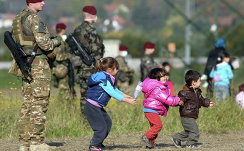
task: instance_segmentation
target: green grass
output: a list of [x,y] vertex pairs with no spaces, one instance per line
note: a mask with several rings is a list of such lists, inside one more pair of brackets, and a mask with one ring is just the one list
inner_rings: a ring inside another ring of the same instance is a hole
[[[79,99],[74,100],[71,105],[65,100],[57,99],[56,93],[52,89],[49,107],[47,115],[46,132],[46,137],[75,137],[88,135],[92,135],[92,130],[85,120],[80,117],[79,103]],[[16,127],[19,116],[18,116],[22,99],[20,92],[20,80],[8,74],[6,70],[2,70],[0,76],[3,82],[0,83],[0,138],[17,138],[18,135]],[[197,121],[201,132],[218,133],[222,133],[231,130],[242,130],[244,126],[244,111],[232,100],[227,100],[220,104],[212,108],[201,108],[199,118]],[[137,105],[131,105],[121,102],[112,99],[106,109],[110,116],[113,122],[111,133],[111,135],[126,134],[136,132],[145,132],[149,126],[147,121],[142,111],[142,103],[143,97],[141,96],[137,101]],[[182,130],[178,109],[177,107],[171,107],[167,117],[162,117],[163,125],[163,129],[161,133],[174,133]],[[178,90],[183,86],[184,69],[179,69],[177,70],[172,70],[171,76],[171,80],[175,82],[176,91]],[[243,68],[234,71],[235,77],[233,81],[233,88],[235,88],[243,81],[242,76],[244,71]],[[195,66],[191,69],[202,69],[202,66]]]
[[[80,136],[91,135],[92,131],[86,121],[80,117],[79,103],[78,98],[74,103],[74,105],[58,102],[61,100],[55,100],[52,97],[50,101],[49,110],[47,115],[46,132],[46,137],[76,137]],[[202,132],[219,133],[225,132],[231,130],[242,130],[244,126],[244,111],[237,105],[232,101],[228,100],[212,108],[201,108],[199,119],[197,120],[199,127]],[[106,109],[110,116],[113,122],[113,126],[111,132],[112,135],[124,134],[125,133],[140,132],[142,133],[147,130],[149,126],[147,121],[142,111],[142,98],[138,100],[138,104],[133,106],[125,103],[119,102],[115,100],[111,100],[108,106]],[[0,110],[0,138],[16,138],[18,134],[16,129],[21,100],[9,100],[5,99],[1,99]],[[163,133],[174,133],[182,130],[182,128],[178,111],[178,107],[171,107],[167,117],[162,117],[163,125]]]
[[8,70],[0,70],[0,78],[1,80],[0,85],[0,89],[4,90],[9,89],[13,89],[20,88],[21,84],[21,78],[17,78],[17,77],[8,73]]

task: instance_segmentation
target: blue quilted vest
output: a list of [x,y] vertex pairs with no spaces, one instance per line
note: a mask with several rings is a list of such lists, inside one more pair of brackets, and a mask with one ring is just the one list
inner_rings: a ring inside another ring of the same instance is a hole
[[96,102],[100,105],[102,106],[106,106],[111,98],[111,96],[98,84],[103,83],[105,85],[106,85],[108,80],[114,88],[114,86],[115,86],[112,81],[109,75],[103,72],[97,72],[89,77],[88,82],[88,87],[89,87],[87,91],[86,98],[92,100]]

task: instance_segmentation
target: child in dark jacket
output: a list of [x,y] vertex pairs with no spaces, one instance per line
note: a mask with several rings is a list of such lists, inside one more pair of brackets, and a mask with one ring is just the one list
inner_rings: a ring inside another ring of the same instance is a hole
[[200,106],[207,107],[211,106],[210,107],[214,106],[214,103],[205,98],[201,95],[202,92],[200,88],[201,81],[200,80],[200,73],[196,71],[192,70],[190,70],[186,72],[185,76],[185,80],[186,84],[183,89],[178,94],[178,95],[184,103],[184,105],[180,106],[179,113],[180,111],[181,121],[182,125],[184,129],[185,130],[172,136],[172,140],[175,146],[177,147],[181,147],[181,141],[186,141],[186,147],[189,148],[197,148],[201,147],[201,143],[197,143],[199,138],[199,131],[198,126],[196,122],[197,117],[198,119],[199,109],[202,107]]
[[89,123],[91,127],[94,132],[94,134],[91,141],[90,140],[90,145],[89,150],[92,151],[102,151],[103,144],[102,144],[105,139],[108,135],[110,131],[112,124],[112,122],[109,116],[103,107],[105,107],[108,103],[111,97],[112,97],[120,101],[122,101],[126,102],[130,104],[136,104],[136,102],[134,98],[125,94],[116,88],[115,87],[115,80],[114,76],[115,76],[118,70],[119,66],[118,62],[113,58],[111,57],[107,57],[99,60],[96,65],[97,72],[91,76],[88,80],[88,86],[89,86],[86,97],[86,101],[87,101],[84,107],[85,114]]

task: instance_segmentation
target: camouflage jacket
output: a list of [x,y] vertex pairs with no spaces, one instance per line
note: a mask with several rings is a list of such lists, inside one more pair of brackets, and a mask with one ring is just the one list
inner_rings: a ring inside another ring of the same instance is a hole
[[140,68],[141,70],[141,81],[142,81],[147,77],[149,72],[150,72],[151,69],[158,67],[158,64],[154,61],[153,57],[148,55],[144,55],[143,59],[142,57],[141,60]]
[[56,56],[56,61],[60,62],[65,61],[68,59],[69,59],[70,55],[69,51],[69,47],[68,44],[64,41],[63,40],[61,36],[57,36],[57,39],[61,41],[62,41],[60,47],[59,45],[58,50]]
[[[30,9],[26,8],[26,9],[21,12],[21,13],[17,15],[13,22],[13,27],[12,34],[13,32],[13,37],[16,41],[18,43],[22,45],[24,51],[28,54],[32,52],[33,52],[34,45],[38,45],[39,46],[38,51],[43,55],[37,56],[35,57],[37,58],[45,58],[43,61],[48,61],[45,59],[47,58],[46,55],[51,57],[55,56],[55,53],[53,53],[54,47],[60,44],[60,43],[61,42],[56,39],[50,39],[50,35],[48,30],[44,23],[43,23],[38,15]],[[18,66],[14,60],[9,71],[11,73],[17,76],[19,76],[23,77],[21,72],[20,71]],[[32,37],[27,40],[23,39],[26,37]],[[40,65],[42,64],[39,61]],[[32,64],[35,62],[34,60]]]
[[119,70],[117,74],[116,75],[116,85],[120,88],[124,87],[124,85],[122,86],[120,82],[124,83],[127,82],[128,82],[128,86],[130,84],[132,84],[133,80],[133,78],[134,70],[129,67],[124,57],[120,56],[117,56],[115,59],[118,61],[119,65]]
[[[90,54],[94,59],[94,63],[95,65],[95,61],[103,57],[104,53],[103,39],[98,34],[95,27],[94,28],[93,24],[86,22],[84,22],[75,29],[73,34],[76,39],[77,39],[79,43],[81,43],[90,50]],[[81,68],[81,70],[88,68],[86,69],[93,68],[84,64],[82,64],[80,68]]]
[[[19,15],[17,15],[13,22],[13,35],[18,43],[21,43],[18,39],[19,34],[22,34],[26,36],[32,36],[34,37],[33,41],[34,45],[35,43],[39,46],[42,51],[49,51],[53,50],[55,46],[60,44],[60,42],[56,39],[50,39],[50,34],[47,28],[38,15],[31,10],[27,8],[26,9],[22,11]],[[22,32],[24,33],[20,33],[16,32],[20,29],[15,29],[19,27],[14,25],[18,24],[19,23],[14,22],[17,21],[21,21],[22,25],[21,24]],[[35,46],[21,45],[24,47],[31,47],[33,48]],[[21,18],[21,19],[19,18],[20,16]]]
[[115,58],[119,64],[119,70],[126,73],[129,72],[134,72],[134,70],[129,67],[124,57],[120,56],[118,56]]
[[61,41],[62,41],[60,46],[55,48],[56,50],[57,48],[57,52],[55,60],[52,61],[54,62],[51,62],[52,71],[55,76],[57,76],[54,78],[61,79],[62,79],[69,74],[67,73],[68,69],[68,60],[70,56],[69,51],[68,53],[69,48],[67,43],[63,41],[62,37],[61,36],[57,36],[57,39]]

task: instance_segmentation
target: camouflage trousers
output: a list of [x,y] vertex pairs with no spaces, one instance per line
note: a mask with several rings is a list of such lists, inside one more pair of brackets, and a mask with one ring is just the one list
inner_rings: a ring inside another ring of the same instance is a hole
[[80,82],[80,106],[82,114],[84,111],[84,106],[86,102],[86,93],[88,89],[88,84],[87,86],[88,79],[82,79]]
[[93,69],[89,70],[84,70],[80,71],[79,76],[78,75],[79,79],[78,82],[79,80],[80,90],[80,104],[81,112],[83,115],[84,111],[84,107],[86,100],[86,93],[88,89],[88,84],[87,86],[88,80],[88,78],[93,74],[95,70]]
[[42,144],[44,141],[44,134],[46,117],[46,113],[48,109],[49,98],[50,94],[51,72],[48,64],[46,60],[40,59],[35,59],[33,62],[31,71],[32,71],[33,80],[29,83],[28,81],[24,80],[22,82],[22,88],[23,100],[20,111],[20,118],[18,124],[19,137],[20,145],[26,146],[33,145]]
[[71,103],[72,103],[71,101],[74,101],[75,96],[76,95],[72,93],[69,87],[69,83],[68,82],[69,78],[67,74],[64,78],[60,79],[58,79],[58,88],[59,90],[58,94],[59,98],[57,99],[60,99],[62,101],[69,101]]

